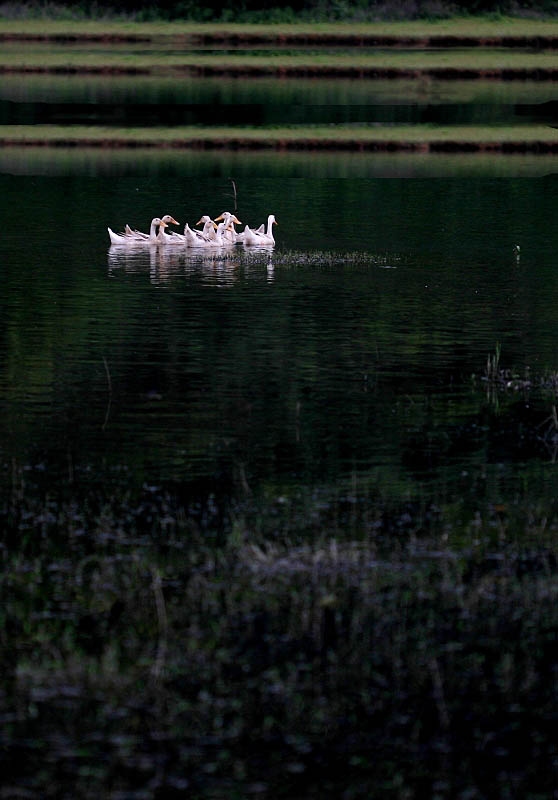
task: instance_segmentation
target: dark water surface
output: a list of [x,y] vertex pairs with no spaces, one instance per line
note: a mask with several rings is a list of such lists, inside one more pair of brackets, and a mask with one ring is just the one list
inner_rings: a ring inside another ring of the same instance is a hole
[[[556,785],[555,693],[558,322],[557,228],[558,172],[555,158],[449,155],[202,152],[0,147],[1,268],[0,317],[0,732],[1,797],[160,798],[462,798],[551,797]],[[197,116],[274,121],[365,119],[513,124],[534,114],[552,123],[551,85],[403,83],[283,81],[84,80],[4,77],[0,90],[0,114],[5,122],[78,121],[150,124],[160,113]],[[152,217],[171,213],[182,225],[227,210],[254,227],[273,213],[278,221],[274,249],[235,248],[207,255],[178,247],[110,248],[107,227],[148,229]]]
[[[413,159],[389,177],[359,173],[357,158],[345,172],[343,156],[301,157],[294,172],[281,154],[258,159],[237,154],[187,156],[170,166],[165,156],[121,164],[118,157],[83,163],[77,153],[66,162],[45,156],[38,170],[28,158],[25,174],[11,174],[9,152],[3,157],[0,190],[3,218],[0,365],[1,438],[4,492],[12,488],[14,470],[25,472],[29,484],[48,490],[91,482],[168,485],[187,496],[201,489],[218,497],[327,487],[326,494],[373,487],[395,497],[428,495],[450,501],[466,492],[475,506],[478,476],[493,475],[494,502],[525,484],[525,464],[537,465],[537,477],[552,493],[555,480],[552,445],[537,434],[552,409],[552,399],[512,391],[494,400],[482,379],[488,355],[501,345],[501,366],[538,378],[558,369],[557,272],[558,233],[553,223],[558,181],[553,173],[522,179],[520,160],[506,177],[473,173],[426,176],[413,177]],[[182,224],[235,207],[241,220],[255,226],[276,214],[276,247],[268,252],[239,247],[208,256],[180,248],[147,247],[139,251],[109,247],[107,226],[120,231],[126,223],[147,231],[151,217],[169,212]]]
[[165,75],[124,77],[111,75],[103,79],[86,75],[26,75],[23,81],[19,75],[5,74],[0,87],[0,124],[84,124],[160,126],[203,124],[231,125],[346,124],[459,124],[514,125],[533,122],[555,124],[558,118],[552,82],[496,81],[390,80],[283,78],[254,78],[242,80],[223,77],[205,78],[179,78]]

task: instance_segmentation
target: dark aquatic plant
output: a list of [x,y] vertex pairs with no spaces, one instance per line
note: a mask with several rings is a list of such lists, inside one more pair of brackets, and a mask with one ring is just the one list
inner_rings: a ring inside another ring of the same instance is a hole
[[500,372],[499,365],[500,361],[501,347],[497,342],[494,354],[488,354],[485,374],[485,378],[489,383],[497,382],[500,378]]
[[490,390],[495,391],[530,392],[531,391],[541,393],[554,399],[558,394],[558,372],[554,370],[541,373],[537,375],[532,372],[531,368],[527,365],[522,370],[514,367],[502,367],[500,362],[501,356],[501,345],[497,342],[494,354],[487,355],[487,361],[482,380]]
[[[515,440],[518,447],[523,453],[538,453],[555,464],[558,457],[558,417],[556,409],[558,398],[558,379],[556,371],[545,372],[537,375],[527,365],[522,371],[515,368],[505,368],[500,365],[501,348],[498,342],[494,354],[489,354],[482,381],[486,389],[486,396],[491,406],[497,413],[503,433],[510,441]],[[521,409],[514,408],[518,401],[521,397]]]

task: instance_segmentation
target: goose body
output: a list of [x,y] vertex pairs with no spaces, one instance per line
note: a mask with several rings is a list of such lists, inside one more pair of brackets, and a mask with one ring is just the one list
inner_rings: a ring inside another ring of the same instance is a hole
[[[245,239],[245,229],[244,231],[236,233],[236,243],[243,243]],[[265,234],[265,226],[263,223],[256,229],[251,229],[251,233],[258,234]]]
[[[161,225],[162,221],[160,218],[156,217],[152,219],[149,234],[141,234],[138,232],[131,231],[131,234],[128,234],[127,230],[123,233],[115,233],[111,228],[107,228],[111,244],[127,244],[156,242],[157,232],[157,228]],[[129,225],[125,227],[129,230]]]
[[216,226],[214,222],[208,215],[204,215],[195,225],[205,224],[202,232],[191,228],[188,223],[185,224],[184,235],[173,234],[172,238],[186,246],[191,247],[204,247],[209,245],[214,233]]
[[207,247],[210,242],[210,238],[199,231],[191,229],[187,222],[184,229],[184,234],[182,238],[185,245],[191,247]]
[[118,234],[113,231],[110,227],[107,228],[111,244],[116,245],[130,243],[130,239],[124,234]]
[[123,233],[114,233],[109,227],[108,230],[110,239],[112,244],[149,243],[157,243],[158,239],[158,230],[163,222],[165,227],[171,224],[179,224],[172,216],[167,214],[161,218],[156,217],[151,220],[150,229],[149,233],[145,233],[132,229],[127,223]]
[[220,247],[232,244],[231,241],[226,239],[225,235],[227,230],[225,222],[221,222],[218,224],[214,237],[210,241],[208,245],[210,247]]
[[250,246],[271,246],[275,244],[275,240],[272,232],[273,225],[277,223],[273,214],[269,214],[267,222],[267,229],[262,232],[262,226],[258,229],[252,229],[247,225],[245,226],[243,238],[243,244]]
[[[150,232],[147,234],[141,232],[135,229],[132,230],[129,225],[126,225],[125,230],[125,234],[128,236],[140,239],[148,239],[152,241],[156,240],[157,233],[154,229],[153,224],[151,224]],[[160,218],[167,226],[171,224],[175,225],[179,224],[171,215],[167,214]]]
[[165,232],[165,228],[168,227],[168,223],[161,220],[159,227],[159,231],[157,235],[156,240],[157,244],[165,245],[170,244],[182,244],[182,237],[177,234],[170,235]]

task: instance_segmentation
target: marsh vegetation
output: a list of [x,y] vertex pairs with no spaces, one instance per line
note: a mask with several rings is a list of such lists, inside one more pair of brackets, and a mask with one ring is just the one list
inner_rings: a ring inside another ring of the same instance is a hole
[[386,504],[373,493],[355,509],[348,495],[324,511],[318,497],[277,498],[266,508],[273,521],[243,509],[225,543],[215,543],[214,528],[176,506],[171,496],[151,491],[123,499],[105,492],[77,505],[51,501],[38,508],[20,496],[4,538],[5,566],[1,583],[3,628],[3,780],[6,796],[107,796],[274,797],[466,797],[549,796],[555,783],[553,722],[556,704],[556,510],[552,502],[480,509],[467,520],[455,508]]

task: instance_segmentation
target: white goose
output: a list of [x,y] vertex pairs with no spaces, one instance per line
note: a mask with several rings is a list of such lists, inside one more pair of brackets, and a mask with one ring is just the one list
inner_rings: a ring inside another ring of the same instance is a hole
[[207,248],[220,247],[226,244],[232,244],[224,238],[226,231],[226,227],[224,223],[216,224],[208,215],[204,215],[196,224],[204,223],[203,231],[192,230],[186,223],[183,240],[184,239],[186,246]]
[[217,227],[214,221],[208,215],[204,215],[195,225],[205,224],[202,232],[191,228],[187,222],[185,226],[183,235],[179,234],[173,233],[172,237],[173,243],[180,243],[189,247],[204,247],[209,245],[214,237],[214,231]]
[[265,232],[261,231],[261,225],[258,230],[250,229],[248,225],[246,225],[244,230],[243,243],[249,246],[273,246],[275,242],[272,230],[273,224],[278,224],[273,214],[269,214],[267,222],[267,229]]
[[155,216],[151,221],[149,234],[131,229],[129,225],[125,225],[125,231],[117,234],[108,227],[109,236],[112,244],[130,244],[157,243],[158,229],[162,222],[167,226],[170,224],[180,224],[170,215],[166,215],[161,218]]
[[[131,229],[129,225],[126,225],[124,235],[134,239],[156,241],[157,235],[152,222],[149,234],[141,232],[136,229]],[[167,214],[160,218],[167,226],[171,224],[177,225],[179,224],[171,215]]]
[[191,229],[187,222],[184,229],[184,235],[179,237],[181,238],[183,244],[189,247],[208,247],[210,240],[209,236],[205,236],[199,231]]
[[209,215],[203,215],[200,219],[196,224],[197,227],[203,223],[203,228],[201,232],[193,231],[196,233],[207,239],[208,238],[214,238],[217,226],[215,221],[210,218]]
[[208,250],[220,248],[226,245],[230,246],[232,243],[224,238],[225,230],[225,224],[221,221],[215,228],[213,236],[206,237],[201,237],[199,231],[194,231],[186,224],[185,234],[186,246],[201,248]]
[[110,238],[111,244],[131,244],[156,242],[157,232],[157,228],[161,225],[162,221],[160,218],[156,217],[152,219],[149,234],[143,234],[140,236],[130,235],[127,233],[122,233],[118,234],[112,231],[110,227],[107,228]]
[[[256,229],[250,229],[251,233],[260,234],[265,234],[265,226],[263,223]],[[243,243],[245,239],[245,229],[244,231],[236,233],[236,243]]]
[[167,223],[162,219],[159,226],[159,231],[155,240],[157,244],[165,245],[169,244],[174,245],[179,244],[183,244],[182,237],[178,234],[173,233],[172,235],[165,233],[165,228],[168,227],[168,223]]
[[224,237],[226,237],[227,230],[225,222],[219,222],[219,223],[215,231],[214,237],[209,240],[208,247],[222,247],[226,245],[230,245],[233,243]]
[[230,212],[224,212],[216,218],[215,222],[223,221],[225,225],[225,230],[223,237],[225,241],[234,244],[242,240],[244,235],[236,232],[235,228],[235,224],[242,224],[240,220],[236,216],[236,215]]

